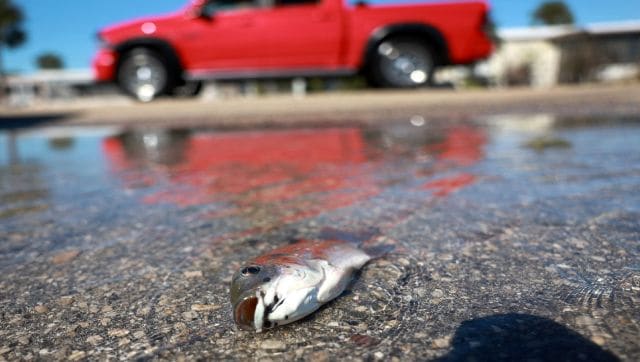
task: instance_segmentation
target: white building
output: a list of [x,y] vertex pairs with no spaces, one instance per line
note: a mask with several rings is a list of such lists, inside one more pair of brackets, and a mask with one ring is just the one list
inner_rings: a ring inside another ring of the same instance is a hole
[[16,106],[24,106],[32,104],[35,99],[70,99],[75,97],[85,89],[93,87],[94,82],[92,73],[90,69],[83,70],[45,70],[26,75],[7,75],[5,87],[9,96],[8,101],[9,105]]
[[477,67],[476,72],[498,86],[517,85],[528,85],[536,87],[549,87],[561,83],[573,83],[587,81],[618,81],[628,79],[638,79],[640,75],[640,20],[611,23],[592,24],[581,27],[577,26],[550,26],[502,29],[497,32],[501,42],[490,59]]

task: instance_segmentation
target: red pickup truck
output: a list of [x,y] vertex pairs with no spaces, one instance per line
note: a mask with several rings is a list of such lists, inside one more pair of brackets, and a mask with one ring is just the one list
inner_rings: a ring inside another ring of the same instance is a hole
[[351,75],[361,73],[374,86],[409,88],[429,84],[435,67],[452,64],[468,64],[488,56],[493,48],[488,35],[488,4],[482,0],[437,0],[417,4],[371,5],[360,0],[352,5],[341,0],[191,0],[185,8],[173,14],[136,20],[105,28],[98,33],[102,45],[92,64],[98,81],[115,81],[128,93],[142,101],[148,101],[161,94],[170,94],[186,83],[209,79],[233,79]]

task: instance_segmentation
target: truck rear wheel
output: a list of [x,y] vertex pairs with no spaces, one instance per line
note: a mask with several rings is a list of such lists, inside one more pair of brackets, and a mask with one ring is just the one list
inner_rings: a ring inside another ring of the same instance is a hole
[[160,95],[165,94],[170,87],[170,75],[168,67],[163,58],[155,52],[149,49],[143,48],[136,48],[124,54],[119,66],[117,75],[118,83],[123,90],[137,99],[142,102],[148,102]]
[[370,77],[375,85],[386,87],[403,88],[411,88],[423,86],[429,84],[432,79],[435,64],[433,52],[429,47],[414,38],[408,37],[394,37],[382,41],[377,47],[373,55],[371,71]]

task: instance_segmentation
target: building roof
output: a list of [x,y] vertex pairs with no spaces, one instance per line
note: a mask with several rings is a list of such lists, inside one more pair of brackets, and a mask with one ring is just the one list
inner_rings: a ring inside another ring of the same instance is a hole
[[588,33],[595,34],[603,34],[626,33],[640,33],[640,20],[630,20],[628,21],[613,22],[599,23],[589,24],[583,27]]
[[570,25],[558,25],[554,26],[547,26],[525,27],[511,28],[499,29],[497,33],[500,38],[504,40],[513,41],[548,40],[554,39],[574,34],[580,32],[577,27]]
[[497,32],[499,37],[506,41],[522,41],[545,40],[552,40],[568,36],[579,34],[588,34],[599,35],[629,33],[640,33],[640,20],[631,20],[625,21],[587,24],[582,26],[574,25],[561,25],[545,26],[523,27],[499,29]]

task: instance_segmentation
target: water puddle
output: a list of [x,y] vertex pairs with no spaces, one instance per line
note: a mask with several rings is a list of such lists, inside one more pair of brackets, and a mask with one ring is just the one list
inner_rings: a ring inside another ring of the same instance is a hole
[[[397,122],[384,125],[252,130],[221,130],[202,128],[14,128],[0,132],[0,240],[0,286],[19,298],[6,305],[6,311],[68,295],[89,295],[111,304],[124,303],[144,312],[145,323],[161,328],[169,300],[200,305],[225,302],[230,273],[244,260],[287,242],[319,236],[326,227],[348,231],[377,230],[382,240],[397,244],[397,254],[366,269],[348,299],[368,297],[363,305],[380,314],[372,321],[367,314],[347,309],[359,303],[336,302],[335,309],[349,316],[346,328],[354,333],[344,338],[357,348],[368,348],[388,340],[406,340],[408,330],[446,330],[451,321],[435,312],[460,310],[460,320],[477,318],[477,310],[555,315],[579,329],[581,313],[613,313],[617,318],[599,321],[598,334],[613,336],[626,334],[613,324],[623,320],[628,331],[637,331],[640,270],[640,120],[585,122],[581,120],[559,120],[543,115],[528,118],[504,116],[470,122]],[[207,327],[223,335],[231,330],[226,322]],[[165,344],[174,337],[158,332]]]

